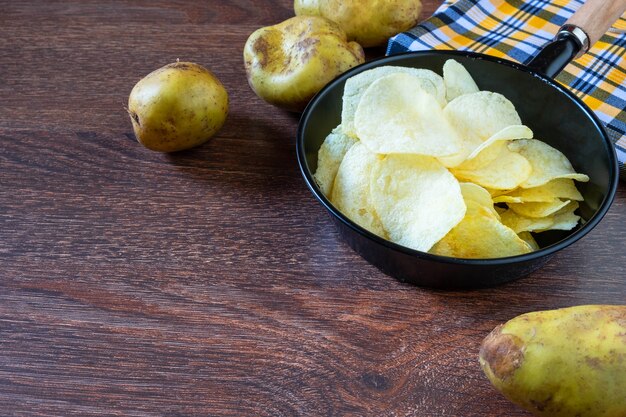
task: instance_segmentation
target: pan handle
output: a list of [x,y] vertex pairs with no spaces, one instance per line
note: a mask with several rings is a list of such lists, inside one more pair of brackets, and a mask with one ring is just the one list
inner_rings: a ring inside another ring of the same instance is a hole
[[540,52],[528,62],[528,68],[552,78],[559,74],[568,63],[584,54],[601,38],[626,10],[626,0],[587,0],[561,28],[554,40],[544,46]]

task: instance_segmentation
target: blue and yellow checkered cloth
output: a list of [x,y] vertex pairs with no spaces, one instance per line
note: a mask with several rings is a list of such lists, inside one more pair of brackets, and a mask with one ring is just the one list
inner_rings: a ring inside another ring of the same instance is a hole
[[[389,40],[387,55],[401,52],[437,49],[467,50],[499,57],[505,57],[521,63],[528,63],[541,47],[553,39],[559,29],[574,12],[583,4],[582,0],[446,0],[433,16],[407,32],[401,33]],[[626,26],[626,20],[623,16],[604,37],[592,47],[588,53],[568,65],[556,80],[567,86],[592,109],[606,126],[608,133],[615,144],[622,179],[626,179],[624,164],[626,160],[626,34],[622,33]]]

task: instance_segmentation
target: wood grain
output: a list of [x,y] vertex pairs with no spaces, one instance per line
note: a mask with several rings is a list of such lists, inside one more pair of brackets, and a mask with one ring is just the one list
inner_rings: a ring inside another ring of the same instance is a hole
[[[246,84],[241,55],[245,39],[255,28],[291,17],[290,0],[161,1],[157,0],[0,1],[0,370],[0,416],[460,416],[529,416],[497,394],[483,377],[476,360],[479,342],[494,326],[524,312],[587,303],[625,303],[626,189],[622,184],[608,217],[587,237],[554,257],[545,268],[525,279],[498,288],[467,292],[432,291],[401,284],[372,268],[341,242],[327,215],[304,186],[294,157],[297,116],[275,109],[256,98]],[[171,156],[150,152],[137,144],[123,106],[134,83],[151,70],[180,58],[209,66],[223,81],[231,96],[231,114],[225,127],[209,144]],[[437,1],[425,1],[425,17],[437,7]]]

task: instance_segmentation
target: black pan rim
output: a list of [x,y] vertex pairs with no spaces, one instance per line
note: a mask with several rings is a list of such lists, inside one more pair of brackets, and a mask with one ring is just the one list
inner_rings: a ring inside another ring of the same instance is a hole
[[[619,167],[615,149],[603,124],[591,109],[570,91],[552,79],[529,68],[522,64],[506,59],[469,51],[441,50],[430,50],[426,51],[411,51],[383,57],[367,62],[353,68],[342,74],[326,85],[309,103],[302,114],[298,127],[296,141],[296,150],[299,167],[307,186],[319,202],[328,210],[331,215],[339,220],[353,231],[389,249],[411,256],[440,263],[463,265],[492,266],[527,262],[549,256],[575,243],[595,228],[608,211],[614,199],[617,188]],[[319,100],[338,84],[350,77],[369,68],[378,66],[383,62],[390,65],[396,61],[400,61],[412,56],[428,56],[426,55],[461,56],[479,60],[484,60],[511,67],[535,77],[573,101],[592,121],[602,134],[603,143],[610,161],[610,180],[608,192],[595,214],[581,227],[573,233],[562,240],[539,250],[527,254],[498,258],[467,259],[441,256],[412,249],[392,242],[376,235],[358,225],[345,216],[326,198],[317,185],[308,166],[304,149],[304,128],[311,113]]]

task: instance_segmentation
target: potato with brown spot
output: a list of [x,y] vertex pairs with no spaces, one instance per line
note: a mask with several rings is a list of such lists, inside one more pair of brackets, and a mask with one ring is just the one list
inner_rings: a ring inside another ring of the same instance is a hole
[[183,150],[202,144],[211,138],[223,125],[227,117],[229,106],[228,94],[221,82],[207,69],[197,64],[188,62],[177,62],[165,66],[150,73],[135,85],[129,97],[128,110],[137,140],[149,149],[162,152],[171,152]]
[[293,17],[277,25],[258,29],[248,39],[244,48],[244,61],[249,84],[258,96],[272,104],[291,111],[301,111],[318,91],[337,76],[351,68],[364,62],[364,53],[362,47],[354,42],[348,42],[345,32],[336,24],[323,17]]
[[322,16],[339,24],[346,33],[349,39],[357,42],[364,47],[380,46],[386,43],[391,36],[411,28],[417,24],[422,7],[421,0],[294,0],[294,9],[297,16]]
[[626,306],[588,305],[555,310],[530,313],[515,318],[497,327],[484,340],[480,350],[479,359],[484,372],[495,387],[510,400],[538,416],[547,417],[626,417]]

